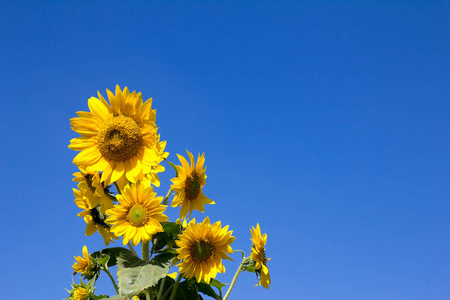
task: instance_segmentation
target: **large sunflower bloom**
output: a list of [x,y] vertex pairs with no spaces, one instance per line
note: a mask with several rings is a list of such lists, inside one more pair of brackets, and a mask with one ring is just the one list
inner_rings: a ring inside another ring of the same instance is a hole
[[78,186],[79,190],[84,192],[85,195],[89,200],[92,206],[94,207],[100,204],[101,212],[104,213],[107,209],[112,208],[114,204],[107,194],[105,193],[103,183],[101,183],[100,175],[98,171],[92,172],[87,172],[82,166],[79,172],[73,174],[74,176],[73,181],[78,182]]
[[261,237],[261,232],[259,224],[257,222],[256,228],[252,226],[251,233],[252,238],[250,239],[253,243],[252,248],[252,252],[250,257],[255,261],[255,268],[256,272],[260,275],[260,282],[255,286],[261,285],[265,288],[268,289],[271,282],[269,272],[267,265],[267,261],[271,258],[266,258],[265,249],[265,245],[267,241],[267,234],[265,233]]
[[110,106],[98,91],[98,99],[92,96],[88,101],[90,112],[77,112],[78,117],[70,119],[73,130],[79,133],[81,137],[72,139],[69,148],[80,152],[72,161],[78,166],[86,167],[87,172],[102,172],[101,181],[108,185],[117,181],[122,188],[127,181],[134,182],[141,179],[147,174],[160,162],[161,158],[168,155],[164,151],[165,143],[160,143],[155,122],[156,110],[152,110],[152,98],[143,103],[142,94],[134,92],[130,93],[126,86],[122,92],[119,86],[116,86],[115,96],[111,91],[107,90]]
[[164,213],[166,206],[160,204],[164,197],[158,197],[147,179],[136,184],[126,185],[121,194],[116,196],[119,203],[114,208],[110,209],[106,212],[109,216],[105,221],[112,225],[111,231],[118,236],[123,236],[123,244],[126,245],[130,240],[134,246],[141,241],[147,242],[151,240],[152,235],[165,230],[159,222],[164,222],[169,219]]
[[171,205],[173,207],[181,206],[180,211],[180,218],[185,219],[189,211],[189,218],[193,210],[197,210],[204,213],[204,204],[215,204],[215,202],[203,195],[202,187],[206,184],[206,173],[205,175],[206,168],[203,167],[205,162],[204,152],[200,157],[199,153],[196,166],[193,154],[187,151],[191,164],[191,166],[183,156],[177,154],[182,166],[176,166],[177,170],[177,177],[170,180],[173,182],[171,189],[176,192]]
[[87,225],[86,227],[85,234],[86,236],[90,236],[97,231],[98,231],[104,240],[105,244],[109,245],[110,241],[118,238],[109,230],[110,226],[104,222],[105,217],[98,208],[98,206],[93,206],[88,198],[82,190],[81,191],[73,189],[75,197],[75,204],[80,208],[84,210],[77,215],[83,218]]
[[215,278],[216,274],[225,272],[225,268],[222,263],[222,259],[232,259],[226,254],[231,254],[233,251],[230,245],[236,238],[231,235],[233,231],[228,231],[228,225],[221,229],[221,222],[219,221],[211,225],[207,216],[202,223],[195,224],[195,217],[190,221],[186,229],[182,234],[178,235],[179,240],[176,240],[178,256],[176,258],[182,261],[177,265],[180,269],[180,273],[189,279],[195,276],[196,279],[199,283],[202,279],[208,284],[211,278]]
[[82,250],[82,252],[83,256],[74,256],[74,257],[76,261],[72,267],[74,271],[74,274],[79,273],[80,273],[87,279],[91,279],[94,274],[94,267],[92,263],[86,246],[84,246]]

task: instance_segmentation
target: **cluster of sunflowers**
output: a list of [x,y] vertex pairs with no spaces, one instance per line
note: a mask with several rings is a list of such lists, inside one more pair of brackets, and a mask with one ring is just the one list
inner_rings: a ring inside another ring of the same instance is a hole
[[[90,253],[85,245],[82,250],[82,256],[75,257],[74,274],[81,273],[80,284],[73,284],[68,299],[78,300],[99,299],[144,299],[148,300],[201,299],[203,295],[222,300],[228,298],[239,274],[243,271],[255,272],[259,278],[258,284],[268,289],[270,280],[265,249],[267,234],[262,235],[258,224],[250,230],[252,245],[250,257],[245,257],[244,251],[232,249],[231,245],[235,239],[230,230],[219,221],[212,224],[207,216],[201,223],[190,217],[193,210],[204,212],[204,205],[215,203],[204,195],[202,189],[206,182],[205,154],[199,155],[196,162],[192,153],[187,151],[189,161],[181,155],[177,155],[181,165],[176,165],[167,160],[168,154],[165,150],[166,142],[160,140],[155,122],[156,110],[152,109],[152,98],[144,102],[141,93],[131,92],[125,87],[123,91],[117,85],[115,94],[107,90],[109,104],[98,92],[98,98],[92,97],[88,100],[89,112],[77,112],[78,117],[71,119],[71,128],[82,136],[70,140],[69,148],[79,152],[72,162],[80,168],[73,180],[78,183],[78,189],[74,189],[75,203],[82,211],[78,214],[87,224],[85,233],[88,237],[98,231],[107,246],[122,237],[124,247],[113,247]],[[221,259],[229,259],[232,252],[242,252],[242,261],[224,296],[221,289],[226,285],[215,279],[216,275],[226,271]],[[174,169],[176,174],[165,197],[157,196],[153,187],[160,187],[159,173],[165,170],[162,161]],[[113,296],[95,295],[95,283],[102,271],[108,275],[117,293]],[[179,219],[172,223],[164,213],[173,194],[171,207],[180,207]],[[109,270],[111,266],[117,266],[117,283]],[[138,255],[134,248],[141,243],[142,255]],[[171,267],[177,268],[178,272],[168,274]]]

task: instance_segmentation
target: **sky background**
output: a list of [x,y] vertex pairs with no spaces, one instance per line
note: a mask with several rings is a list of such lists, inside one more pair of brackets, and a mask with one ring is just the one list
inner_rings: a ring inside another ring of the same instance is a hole
[[[176,153],[205,152],[208,178],[203,193],[216,202],[205,210],[211,220],[229,224],[237,238],[232,247],[250,253],[250,227],[259,222],[263,232],[268,233],[267,253],[272,283],[268,291],[256,286],[255,274],[242,273],[229,299],[380,300],[450,299],[449,153],[450,99],[450,2],[444,1],[230,1],[162,2],[142,1],[0,1],[0,125],[2,129],[0,152],[1,213],[0,282],[2,299],[63,299],[71,285],[74,258],[86,244],[90,252],[105,248],[100,235],[84,236],[85,222],[75,215],[80,211],[74,203],[72,175],[78,169],[71,163],[77,152],[67,149],[70,139],[79,136],[69,128],[76,111],[88,111],[87,100],[99,90],[104,96],[117,85],[142,92],[144,99],[153,98],[161,140],[166,140],[170,160],[177,163]],[[234,253],[235,262],[225,262],[227,272],[216,278],[229,284],[239,263],[240,255]],[[167,165],[158,194],[166,194],[174,173]],[[98,280],[97,293],[114,293],[106,274]],[[169,209],[168,216],[176,218],[178,209]]]

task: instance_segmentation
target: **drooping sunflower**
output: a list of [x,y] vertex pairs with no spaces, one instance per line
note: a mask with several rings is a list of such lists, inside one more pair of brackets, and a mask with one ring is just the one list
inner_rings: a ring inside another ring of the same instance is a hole
[[74,257],[76,261],[72,267],[74,271],[74,274],[79,273],[80,273],[87,279],[91,279],[96,271],[94,270],[95,266],[92,263],[86,246],[84,246],[82,250],[82,252],[83,256],[74,256]]
[[88,198],[93,208],[94,207],[100,204],[100,209],[103,214],[107,209],[114,207],[113,206],[113,202],[104,191],[105,187],[101,182],[100,175],[98,171],[92,172],[87,172],[82,166],[79,172],[73,174],[74,176],[73,181],[78,182],[78,187],[80,191],[83,191],[84,195]]
[[190,221],[186,229],[182,234],[178,235],[179,240],[176,240],[178,254],[177,259],[182,261],[178,265],[180,273],[189,279],[195,276],[196,280],[199,282],[203,279],[206,283],[210,282],[211,278],[215,278],[216,274],[225,272],[225,268],[221,259],[232,259],[227,255],[232,253],[231,243],[236,239],[231,235],[233,231],[228,231],[228,225],[221,229],[221,222],[219,221],[211,225],[207,216],[202,223],[195,224],[195,217]]
[[255,229],[252,225],[251,234],[252,237],[251,240],[253,243],[252,248],[252,252],[250,257],[255,261],[255,268],[256,272],[260,275],[260,282],[255,286],[261,285],[265,288],[268,289],[271,281],[269,271],[267,266],[267,262],[271,258],[266,258],[265,249],[265,245],[267,241],[267,236],[266,232],[262,237],[260,227],[258,222]]
[[110,106],[98,91],[98,98],[92,97],[88,100],[89,112],[77,112],[78,117],[70,119],[73,130],[79,133],[81,137],[72,139],[69,146],[71,150],[81,151],[72,162],[78,166],[85,167],[88,172],[102,172],[101,181],[108,185],[116,181],[122,188],[127,181],[134,182],[141,179],[159,164],[161,158],[169,155],[164,152],[165,143],[159,141],[155,122],[156,110],[152,110],[152,98],[143,103],[142,95],[133,91],[131,94],[126,86],[122,92],[119,86],[116,86],[115,96],[111,91],[107,90]]
[[109,245],[110,241],[118,239],[110,230],[110,225],[105,223],[106,216],[101,212],[99,206],[93,206],[88,198],[82,190],[81,191],[73,189],[75,197],[75,204],[80,208],[84,210],[76,216],[82,217],[87,224],[85,232],[85,236],[90,236],[97,231],[98,231],[104,240],[105,245]]
[[164,213],[166,206],[160,204],[164,197],[157,197],[153,189],[148,180],[144,180],[134,184],[126,185],[121,193],[116,196],[119,203],[105,213],[109,216],[105,221],[112,225],[111,231],[118,236],[123,236],[123,244],[126,245],[130,240],[133,245],[137,245],[141,241],[150,241],[153,234],[165,231],[160,223],[169,219]]
[[191,166],[183,156],[177,154],[182,166],[176,166],[178,172],[177,177],[170,180],[173,182],[171,189],[176,192],[171,205],[173,207],[181,206],[180,211],[180,218],[182,219],[186,218],[188,211],[190,216],[193,210],[197,210],[204,213],[204,204],[215,204],[215,202],[203,195],[202,187],[206,184],[206,173],[205,175],[206,168],[203,167],[205,162],[204,152],[200,157],[199,153],[196,166],[193,154],[187,151],[191,164]]

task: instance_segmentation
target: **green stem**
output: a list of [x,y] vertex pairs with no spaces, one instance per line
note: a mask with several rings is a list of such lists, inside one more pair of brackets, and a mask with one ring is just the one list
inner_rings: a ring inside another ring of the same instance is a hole
[[159,292],[158,291],[157,299],[161,299],[162,294],[165,283],[165,281],[167,276],[163,278],[161,282]]
[[128,244],[127,244],[130,250],[135,256],[139,257],[135,251],[133,247],[129,241]]
[[[224,300],[226,300],[231,292],[237,279],[239,275],[244,269],[244,264],[245,258],[243,258],[243,259],[237,270],[231,283],[223,299]],[[238,251],[240,251],[239,249]]]
[[164,199],[162,203],[162,205],[167,205],[168,203],[169,198],[172,192],[172,188],[171,190],[170,188]]
[[145,261],[149,261],[149,242],[141,242],[142,246],[142,259]]
[[146,300],[153,300],[153,292],[150,291],[150,288],[148,288],[145,290]]
[[171,296],[169,300],[173,300],[175,296],[176,292],[176,291],[181,280],[182,276],[183,275],[179,274],[177,279],[174,285],[174,288],[173,288]]
[[111,280],[113,284],[117,294],[119,294],[119,290],[114,279],[108,269],[107,266],[105,266],[104,271],[107,273]]

